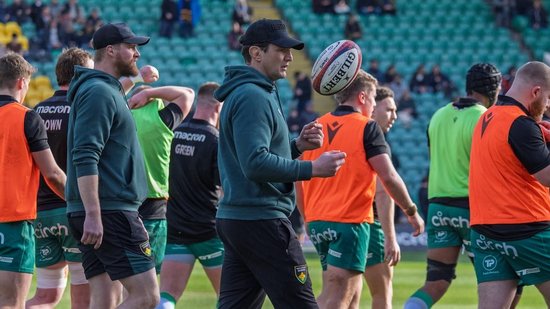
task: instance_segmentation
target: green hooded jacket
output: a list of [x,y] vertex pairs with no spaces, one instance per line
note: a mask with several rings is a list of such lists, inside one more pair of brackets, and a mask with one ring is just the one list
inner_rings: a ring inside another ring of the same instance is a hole
[[220,116],[220,130],[218,162],[224,195],[219,205],[216,217],[224,219],[251,220],[287,218],[295,207],[294,181],[307,180],[312,177],[312,165],[310,161],[294,160],[299,154],[294,141],[290,141],[288,129],[283,113],[276,87],[273,82],[254,68],[247,66],[226,66],[225,80],[222,85],[215,93],[216,100],[225,101]]
[[136,132],[136,127],[130,111],[120,82],[112,76],[101,71],[76,66],[74,76],[69,88],[67,99],[72,105],[69,117],[67,148],[67,180],[65,192],[68,213],[84,211],[83,203],[78,190],[77,179],[82,176],[99,175],[99,185],[98,189],[101,210],[116,210],[137,211],[147,194],[147,187],[145,167]]

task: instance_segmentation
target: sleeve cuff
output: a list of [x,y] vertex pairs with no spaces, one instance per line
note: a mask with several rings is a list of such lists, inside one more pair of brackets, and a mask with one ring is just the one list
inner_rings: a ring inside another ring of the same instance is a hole
[[312,177],[312,162],[310,161],[300,161],[299,172],[298,179],[296,179],[300,181],[303,180],[310,180]]
[[299,156],[303,153],[299,151],[296,144],[296,139],[293,139],[291,142],[291,154],[293,159],[295,159],[299,157]]
[[84,177],[82,176],[98,175],[98,168],[96,164],[88,164],[84,165],[80,165],[76,166],[76,174],[77,178]]

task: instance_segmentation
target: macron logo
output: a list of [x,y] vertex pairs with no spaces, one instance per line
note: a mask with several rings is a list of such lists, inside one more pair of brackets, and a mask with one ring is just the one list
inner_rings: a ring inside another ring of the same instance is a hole
[[328,132],[328,139],[330,145],[332,141],[336,134],[342,126],[342,124],[340,124],[336,121],[331,124],[329,124],[327,128]]
[[483,117],[482,122],[481,133],[481,137],[483,137],[485,131],[488,125],[491,121],[493,119],[494,115],[492,112],[487,112]]

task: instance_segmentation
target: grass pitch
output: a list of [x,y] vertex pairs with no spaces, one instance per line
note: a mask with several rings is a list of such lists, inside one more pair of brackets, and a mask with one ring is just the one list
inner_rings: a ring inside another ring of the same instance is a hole
[[[403,260],[395,267],[394,282],[394,295],[393,302],[394,308],[402,308],[404,301],[423,284],[425,277],[425,253],[404,253]],[[436,304],[434,308],[477,308],[477,296],[475,274],[472,266],[466,258],[461,258],[457,268],[457,278],[441,301]],[[196,263],[187,288],[177,305],[177,309],[192,308],[215,308],[216,298],[213,290],[200,264]],[[525,287],[522,299],[519,304],[518,308],[546,308],[544,300],[534,286]],[[307,260],[315,294],[319,294],[321,287],[321,268],[317,256],[313,254],[307,254]],[[370,308],[370,297],[368,289],[364,283],[360,308]],[[67,289],[61,302],[57,308],[70,309],[70,302],[69,293]],[[273,308],[267,297],[263,308]],[[33,280],[30,295],[34,294],[35,284]]]

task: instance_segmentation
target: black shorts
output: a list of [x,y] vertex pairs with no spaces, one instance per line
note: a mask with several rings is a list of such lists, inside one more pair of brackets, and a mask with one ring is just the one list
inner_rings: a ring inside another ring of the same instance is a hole
[[124,211],[108,211],[101,214],[104,233],[101,246],[96,250],[90,245],[84,245],[80,242],[83,232],[83,227],[85,216],[81,213],[68,213],[68,219],[72,235],[76,238],[79,244],[79,248],[82,253],[82,261],[86,277],[88,279],[106,272],[113,281],[126,278],[136,274],[145,272],[155,267],[147,232],[139,216],[138,212]]
[[266,292],[275,308],[318,308],[315,300],[305,259],[299,241],[288,219],[278,219],[249,221],[241,220],[218,219],[216,223],[219,235],[225,247],[225,255],[222,270],[220,294],[217,308],[262,308]]

